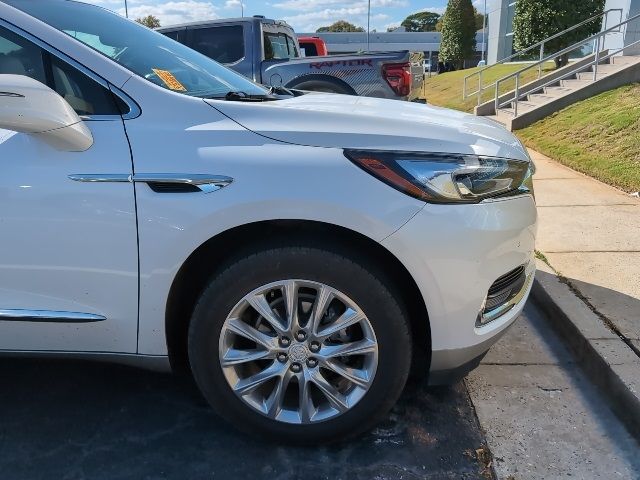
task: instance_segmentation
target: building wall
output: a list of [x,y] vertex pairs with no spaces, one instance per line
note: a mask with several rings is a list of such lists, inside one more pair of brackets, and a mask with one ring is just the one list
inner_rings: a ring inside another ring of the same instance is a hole
[[[640,40],[640,18],[626,25],[622,28],[620,33],[616,32],[609,33],[605,39],[605,48],[612,50],[617,50],[636,41]],[[640,0],[607,0],[605,10],[619,8],[623,9],[622,19],[623,21],[635,15],[640,13]],[[620,18],[619,12],[612,12],[608,14],[607,26],[603,21],[603,29],[612,27],[619,22]],[[640,54],[640,44],[623,51],[625,55],[633,54],[637,55]]]
[[488,40],[487,63],[493,64],[509,56],[513,53],[513,21],[515,10],[515,0],[493,0],[491,6],[491,10],[488,15],[488,22],[489,26],[488,33]]
[[[513,53],[513,22],[516,0],[493,0],[489,17],[488,52],[488,64],[492,64],[505,58]],[[640,18],[624,27],[621,33],[609,33],[605,40],[605,47],[611,50],[619,49],[636,41],[640,40]],[[621,7],[623,20],[640,13],[640,0],[607,0],[605,10]],[[607,21],[603,21],[603,30],[611,27],[620,22],[620,12],[610,12]],[[640,44],[624,51],[625,56],[631,54],[640,55]]]
[[[427,58],[430,52],[434,57],[440,50],[441,32],[381,32],[379,33],[370,33],[369,40],[369,50],[373,52],[409,50],[425,52]],[[299,33],[298,36],[317,36],[322,38],[326,43],[330,54],[349,53],[361,51],[367,51],[367,34],[358,32],[354,33],[341,33],[330,32],[326,33]],[[478,60],[482,49],[482,31],[476,34],[476,48]]]

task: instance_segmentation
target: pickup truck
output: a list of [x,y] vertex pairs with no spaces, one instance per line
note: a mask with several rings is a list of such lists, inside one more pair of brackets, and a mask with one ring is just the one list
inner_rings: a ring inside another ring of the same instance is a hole
[[424,77],[422,52],[414,53],[407,51],[371,53],[352,55],[336,55],[328,57],[301,57],[300,48],[295,32],[287,23],[258,16],[233,19],[223,19],[191,23],[159,28],[158,31],[175,40],[262,84],[267,86],[405,100],[418,100]]
[[315,36],[298,36],[299,45],[305,57],[318,56],[328,56],[328,50],[326,44],[322,38]]

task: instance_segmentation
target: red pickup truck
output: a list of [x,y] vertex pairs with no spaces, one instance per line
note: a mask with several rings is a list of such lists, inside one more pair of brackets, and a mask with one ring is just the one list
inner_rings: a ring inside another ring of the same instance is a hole
[[298,39],[299,45],[304,54],[305,57],[320,56],[328,56],[328,50],[325,42],[322,38],[315,36],[299,36]]

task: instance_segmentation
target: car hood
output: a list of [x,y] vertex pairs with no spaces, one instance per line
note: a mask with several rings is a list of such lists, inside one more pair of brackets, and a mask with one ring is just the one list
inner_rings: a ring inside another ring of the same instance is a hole
[[528,154],[518,139],[499,124],[491,120],[447,109],[422,104],[374,98],[332,94],[312,93],[297,97],[276,101],[256,103],[206,100],[209,104],[247,129],[271,139],[298,145],[339,148],[426,152],[463,153],[528,160]]

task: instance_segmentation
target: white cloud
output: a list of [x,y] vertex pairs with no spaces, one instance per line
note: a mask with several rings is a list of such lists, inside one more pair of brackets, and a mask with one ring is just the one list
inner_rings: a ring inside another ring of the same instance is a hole
[[[337,9],[354,8],[362,8],[367,9],[368,5],[367,0],[357,0],[353,2],[349,2],[344,0],[285,0],[274,4],[273,7],[285,10],[303,11],[324,10],[330,10],[333,6]],[[371,0],[371,6],[372,10],[376,8],[390,8],[407,7],[410,3],[406,0]]]
[[[293,27],[297,32],[314,32],[318,27],[322,26],[329,25],[339,20],[345,20],[358,26],[366,28],[367,20],[367,9],[362,7],[358,7],[331,9],[326,9],[309,13],[303,13],[291,16],[284,16],[283,19]],[[376,29],[381,30],[384,23],[389,21],[389,15],[383,13],[371,14],[371,29]]]
[[[293,26],[298,32],[312,32],[321,26],[329,25],[339,20],[345,20],[358,26],[366,27],[368,4],[368,0],[355,0],[351,2],[343,0],[282,0],[270,6],[272,6],[283,11],[283,19]],[[385,29],[384,24],[389,22],[390,16],[384,12],[385,9],[394,8],[403,8],[409,6],[409,0],[371,0],[371,28],[379,30]]]
[[425,11],[436,13],[440,15],[444,14],[446,7],[425,7],[427,8],[422,8],[416,12],[413,13],[422,12],[427,12]]
[[[146,0],[128,0],[128,12],[130,18],[137,18],[149,15],[153,15],[159,18],[160,22],[164,26],[180,23],[218,18],[217,8],[211,2],[198,0],[165,1],[153,2]],[[122,15],[125,15],[124,0],[84,0],[113,10]]]

